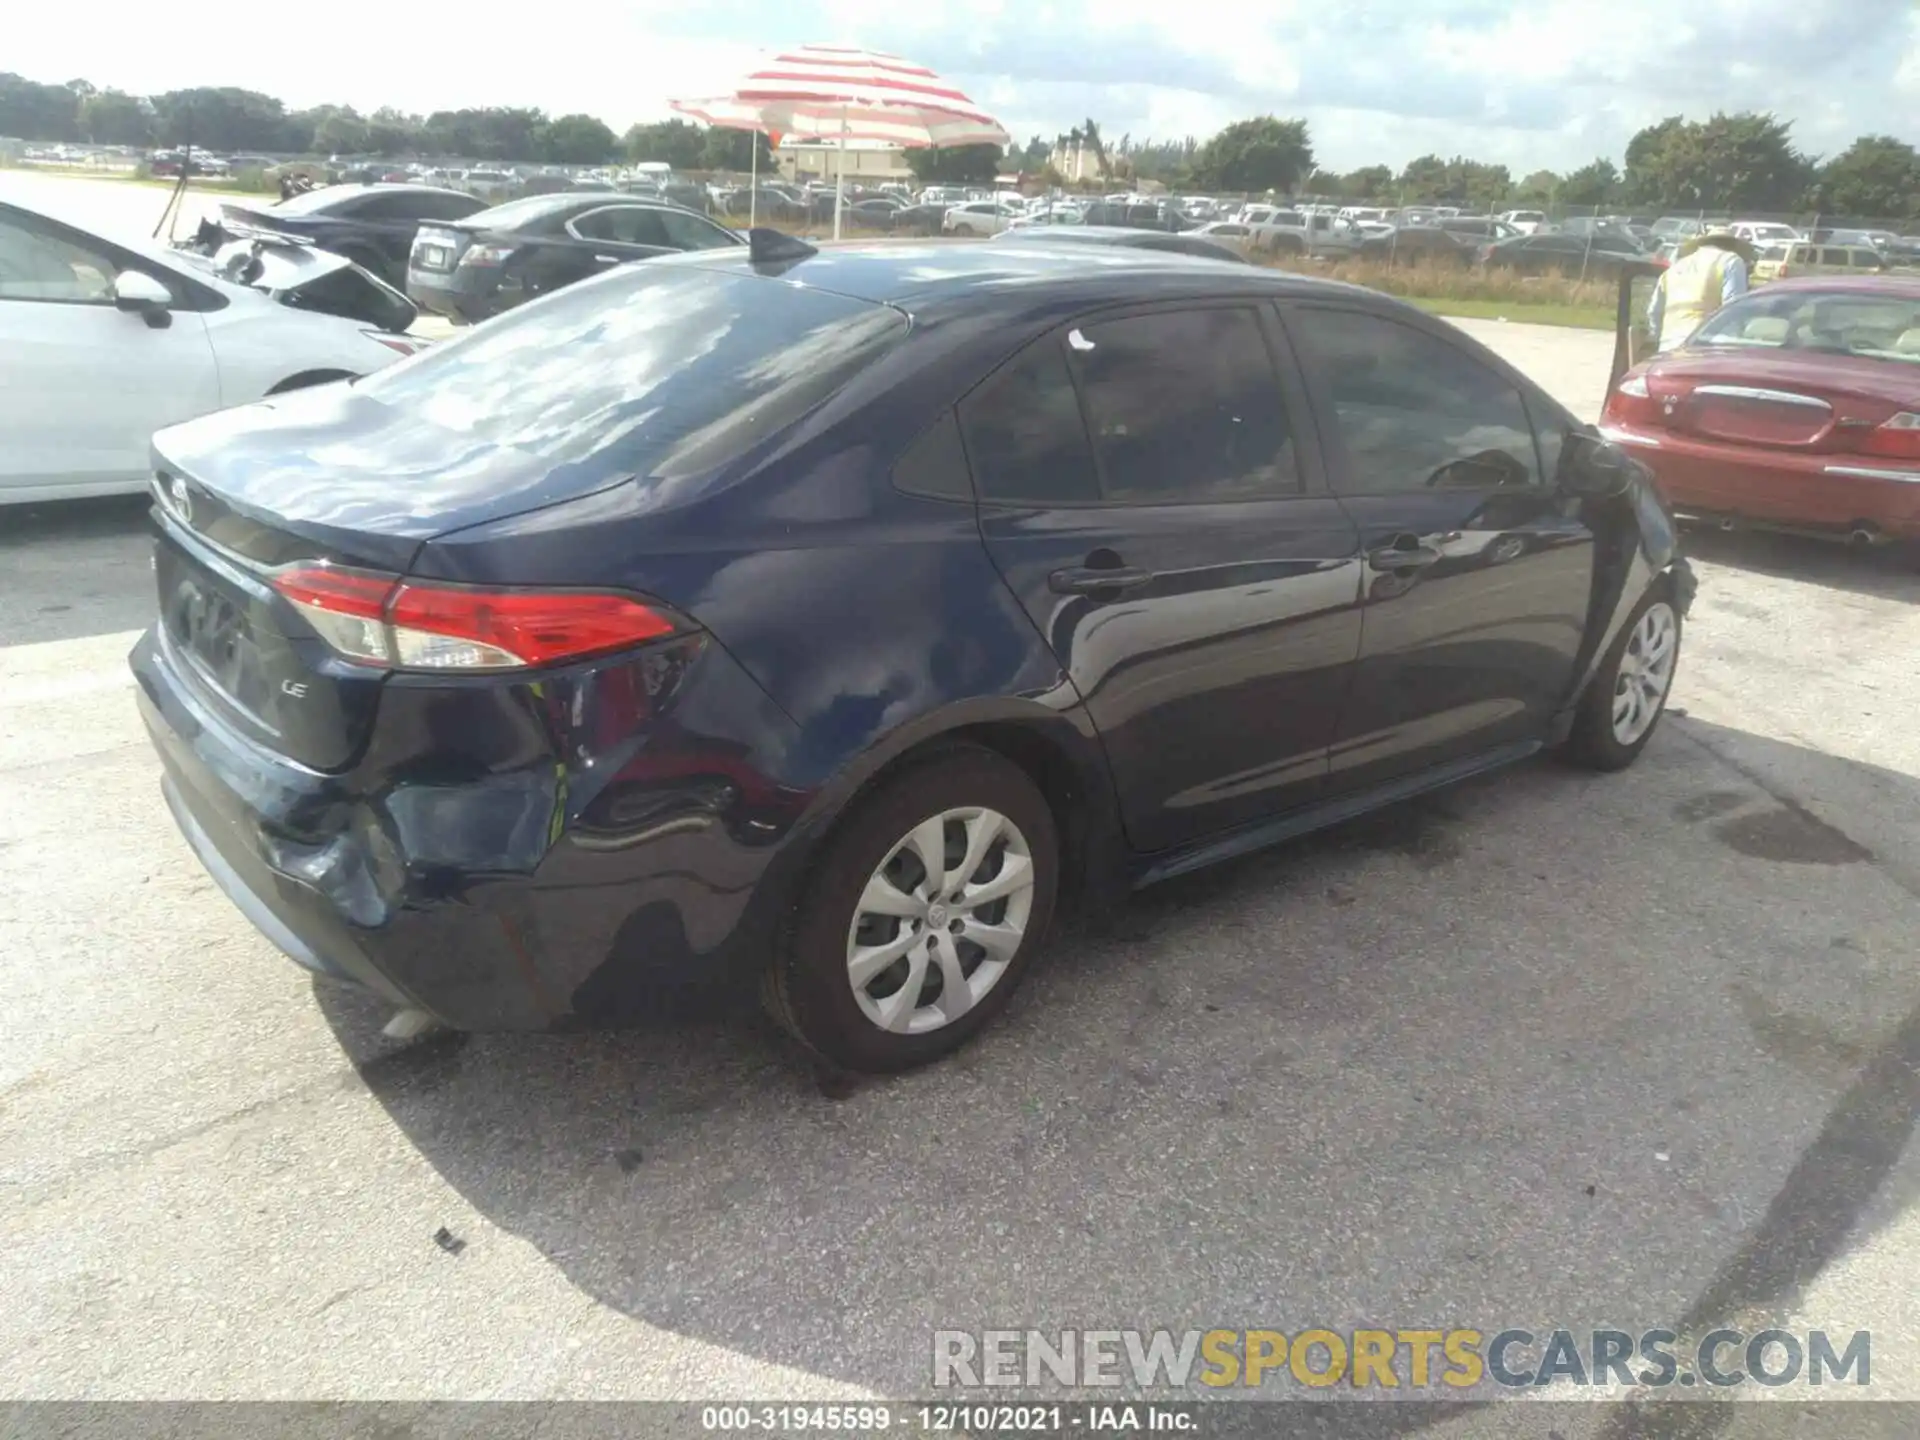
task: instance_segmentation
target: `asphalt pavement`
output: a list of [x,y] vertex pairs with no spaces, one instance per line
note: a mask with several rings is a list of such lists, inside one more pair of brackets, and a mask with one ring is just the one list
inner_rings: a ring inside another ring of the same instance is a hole
[[[411,1398],[810,1397],[926,1394],[936,1329],[1415,1325],[1871,1329],[1874,1395],[1918,1398],[1914,1120],[1920,1097],[1920,674],[1920,577],[1889,559],[1749,536],[1694,536],[1702,583],[1670,715],[1635,770],[1598,778],[1541,761],[1141,895],[1102,934],[1066,933],[999,1024],[953,1061],[882,1083],[827,1084],[752,1012],[680,1015],[621,1035],[379,1038],[385,1014],[280,959],[219,893],[173,831],[135,715],[124,656],[152,603],[140,504],[107,502],[0,512],[0,1397]],[[1590,414],[1604,381],[1604,337],[1489,323],[1470,326]],[[1492,1434],[1486,1415],[1417,1420],[1396,1427]],[[1604,1425],[1557,1421],[1568,1440]]]

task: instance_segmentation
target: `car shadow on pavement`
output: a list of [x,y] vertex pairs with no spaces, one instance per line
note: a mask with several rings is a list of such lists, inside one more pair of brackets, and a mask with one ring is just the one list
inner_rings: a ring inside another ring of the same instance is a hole
[[[438,1035],[401,1047],[377,1038],[384,1014],[351,993],[316,985],[322,1009],[372,1092],[422,1156],[487,1220],[531,1244],[587,1295],[648,1325],[885,1394],[929,1394],[933,1330],[1458,1325],[1482,1329],[1763,1327],[1841,1256],[1915,1200],[1899,1162],[1920,1111],[1920,976],[1903,960],[1920,906],[1920,866],[1835,828],[1772,776],[1804,778],[1800,794],[1878,793],[1893,810],[1920,805],[1915,779],[1689,719],[1674,719],[1626,777],[1591,777],[1544,762],[1456,787],[1319,836],[1145,891],[1099,931],[1066,932],[997,1025],[955,1058],[908,1076],[840,1084],[813,1071],[766,1022],[716,1010],[609,1036]],[[1613,1435],[1721,1434],[1722,1419],[1624,1415]],[[1387,1405],[1373,1434],[1419,1430],[1460,1410]]]
[[1920,603],[1920,566],[1914,550],[1891,545],[1869,549],[1811,537],[1754,530],[1724,531],[1704,522],[1683,522],[1683,547],[1690,558],[1861,595]]
[[65,640],[144,628],[152,619],[156,601],[151,566],[149,502],[143,495],[74,501],[0,506],[0,647]]

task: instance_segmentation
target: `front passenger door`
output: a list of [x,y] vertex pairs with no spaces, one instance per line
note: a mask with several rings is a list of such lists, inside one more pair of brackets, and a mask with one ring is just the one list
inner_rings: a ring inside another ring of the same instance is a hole
[[[1334,791],[1364,788],[1539,740],[1569,695],[1587,621],[1595,540],[1576,502],[1550,484],[1559,443],[1544,460],[1527,402],[1518,386],[1467,349],[1418,323],[1360,309],[1306,304],[1285,307],[1285,325],[1298,348],[1321,426],[1331,486],[1358,527],[1367,576],[1360,655],[1329,763]],[[1552,413],[1536,398],[1542,422]]]

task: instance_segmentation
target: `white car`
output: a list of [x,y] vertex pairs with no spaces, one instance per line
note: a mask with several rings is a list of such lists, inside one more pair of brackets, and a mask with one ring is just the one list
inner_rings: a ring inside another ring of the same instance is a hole
[[148,486],[150,437],[165,426],[277,392],[370,373],[422,348],[426,342],[403,333],[414,313],[406,298],[345,259],[299,245],[238,242],[212,258],[111,240],[13,204],[0,204],[0,504],[140,492]]
[[1513,210],[1500,214],[1496,218],[1510,225],[1521,234],[1530,235],[1541,232],[1547,226],[1547,218],[1544,212],[1533,210]]
[[1784,223],[1760,221],[1737,221],[1731,227],[1731,233],[1758,246],[1789,245],[1805,238],[1799,230]]
[[956,206],[948,210],[944,216],[942,228],[945,233],[981,236],[993,236],[1006,229],[1020,213],[1001,200],[979,200]]

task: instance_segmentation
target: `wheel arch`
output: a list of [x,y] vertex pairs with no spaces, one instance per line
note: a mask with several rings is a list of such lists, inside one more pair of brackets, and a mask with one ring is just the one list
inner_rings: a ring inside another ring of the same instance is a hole
[[1105,754],[1082,712],[1063,712],[1030,700],[973,701],[945,708],[897,728],[846,767],[821,791],[797,826],[794,862],[787,885],[801,883],[836,826],[854,807],[894,777],[954,747],[971,747],[989,750],[1017,766],[1036,786],[1052,811],[1061,844],[1061,908],[1097,913],[1103,903],[1125,893],[1127,850]]

